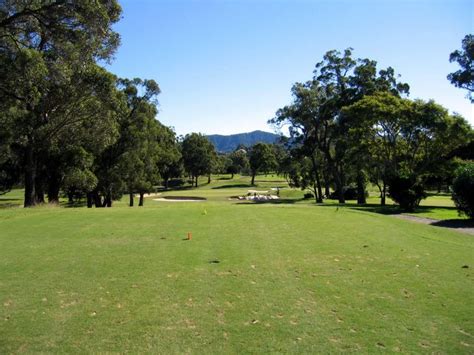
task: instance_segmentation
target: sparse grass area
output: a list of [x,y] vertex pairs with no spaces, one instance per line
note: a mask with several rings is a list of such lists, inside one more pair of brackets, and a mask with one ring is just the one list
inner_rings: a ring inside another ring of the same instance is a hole
[[[229,196],[274,187],[283,180],[260,177],[257,188],[245,186],[247,179],[239,177],[233,180],[218,180],[194,190],[171,191],[164,194],[207,197],[208,201],[192,203],[155,202],[150,197],[143,208],[127,208],[125,199],[110,209],[65,208],[0,209],[0,353],[33,352],[231,353],[280,352],[321,353],[350,351],[377,352],[384,350],[417,353],[471,353],[474,346],[473,296],[474,238],[445,229],[413,223],[355,208],[338,208],[335,202],[321,207],[302,199],[302,191],[281,190],[290,203],[258,204],[227,200]],[[184,240],[188,232],[192,232],[192,241]]]

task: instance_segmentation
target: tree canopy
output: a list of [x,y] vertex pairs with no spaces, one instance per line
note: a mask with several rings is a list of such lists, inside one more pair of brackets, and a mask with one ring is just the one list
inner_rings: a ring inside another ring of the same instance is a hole
[[458,70],[448,75],[448,80],[450,80],[453,85],[460,88],[467,89],[469,92],[467,96],[473,104],[474,102],[474,97],[472,93],[474,92],[474,35],[470,34],[467,34],[462,41],[462,50],[456,50],[450,54],[449,58],[450,62],[457,62],[461,68]]

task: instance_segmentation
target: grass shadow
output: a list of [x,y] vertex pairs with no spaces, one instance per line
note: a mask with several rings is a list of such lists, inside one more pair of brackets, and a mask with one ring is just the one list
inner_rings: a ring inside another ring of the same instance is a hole
[[62,200],[59,204],[60,207],[69,208],[81,208],[86,206],[87,204],[85,200],[78,200],[80,201],[75,201],[71,203],[67,201],[63,202]]
[[[15,204],[13,203],[0,203],[0,209],[5,209],[16,208],[20,208],[22,206],[21,201],[17,201],[19,202]],[[13,198],[12,200],[14,200]]]
[[267,183],[280,183],[287,184],[287,181],[283,180],[265,180],[255,179],[256,184],[264,182]]
[[[183,191],[195,189],[196,187],[189,185],[185,185],[187,186],[179,186],[164,188],[165,187],[156,189],[156,191],[157,193],[173,191]],[[200,184],[199,186],[201,186]]]
[[248,188],[255,187],[255,185],[247,184],[228,184],[226,185],[218,186],[211,188],[214,189],[218,189],[235,188]]
[[442,227],[451,228],[456,228],[454,229],[461,228],[474,228],[474,219],[448,219],[446,220],[442,220],[434,222],[431,225]]

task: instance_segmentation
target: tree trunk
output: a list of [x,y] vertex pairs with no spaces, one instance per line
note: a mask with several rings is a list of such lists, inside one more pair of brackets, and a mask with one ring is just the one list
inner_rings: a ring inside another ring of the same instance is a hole
[[104,201],[105,207],[112,207],[112,201],[111,194],[109,191],[106,196]]
[[59,197],[60,185],[58,180],[55,176],[51,177],[48,184],[48,203],[53,204],[58,204],[59,202]]
[[344,183],[343,174],[338,171],[337,163],[333,161],[328,150],[325,153],[326,157],[326,160],[329,167],[329,170],[332,174],[338,195],[338,199],[339,203],[344,204],[345,202],[343,187],[344,189]]
[[35,191],[36,195],[35,199],[37,204],[41,204],[45,203],[44,183],[44,177],[42,173],[37,170],[39,169],[37,169],[35,181]]
[[365,181],[363,173],[360,170],[357,175],[357,204],[366,204],[365,187]]
[[74,199],[73,194],[72,192],[68,192],[68,202],[69,204],[73,204],[74,203]]
[[385,206],[386,204],[386,185],[384,181],[383,183],[383,187],[381,193],[381,206]]
[[36,166],[36,159],[35,154],[30,144],[26,149],[25,164],[25,186],[24,203],[24,207],[33,207],[36,203],[36,198],[35,183],[37,167]]
[[320,179],[318,167],[316,161],[314,154],[311,154],[311,160],[313,168],[313,172],[315,180],[316,183],[314,185],[316,186],[315,193],[316,203],[323,203],[322,194],[321,182]]
[[144,193],[140,192],[139,202],[139,206],[143,206],[144,204]]
[[164,181],[164,185],[165,189],[168,189],[169,183],[169,179],[166,178]]
[[317,193],[317,203],[323,203],[322,188],[320,178],[318,173],[316,173],[316,177]]
[[325,181],[325,194],[326,198],[328,198],[330,194],[330,185],[328,181]]
[[234,173],[231,173],[231,179],[235,178],[234,177]]
[[255,178],[255,174],[253,171],[252,174],[251,185],[254,185]]
[[129,193],[129,206],[132,207],[134,206],[134,195],[133,193]]
[[195,176],[195,187],[198,187],[198,176]]
[[93,204],[93,197],[91,192],[88,192],[87,195],[87,208],[92,208]]
[[41,204],[45,203],[45,197],[43,188],[39,186],[37,186],[35,187],[36,195],[36,203]]
[[345,202],[344,192],[343,188],[344,188],[343,184],[340,178],[337,173],[336,173],[334,177],[335,179],[336,188],[338,192],[338,202],[342,204],[346,203]]
[[206,183],[210,184],[211,182],[211,174],[209,174],[208,177],[208,182]]
[[100,208],[104,206],[103,205],[101,197],[98,192],[99,191],[94,191],[93,193],[94,203],[96,208]]

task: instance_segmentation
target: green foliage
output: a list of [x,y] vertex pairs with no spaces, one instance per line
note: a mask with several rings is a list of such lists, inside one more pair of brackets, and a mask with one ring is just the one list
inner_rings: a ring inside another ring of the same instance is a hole
[[250,165],[246,150],[241,149],[239,149],[229,154],[230,163],[228,166],[228,173],[234,174],[241,173],[247,173],[249,169]]
[[472,219],[474,218],[474,162],[470,162],[460,167],[456,172],[452,187],[452,198],[454,201],[459,212],[460,213],[464,214]]
[[[61,139],[65,135],[73,139],[81,136],[83,131],[101,127],[99,117],[110,126],[117,97],[114,92],[115,78],[94,63],[98,60],[109,60],[119,43],[119,36],[112,29],[112,25],[120,19],[121,8],[115,0],[101,0],[92,2],[50,1],[39,0],[29,1],[12,0],[0,2],[0,103],[2,111],[15,111],[15,118],[11,123],[14,141],[18,143],[19,155],[24,156],[24,160],[21,165],[24,175],[25,191],[25,207],[31,206],[42,199],[44,186],[40,182],[45,180],[45,172],[40,170],[48,163],[47,154],[49,149],[60,143]],[[108,136],[106,140],[114,139]]]
[[256,143],[251,149],[249,153],[249,163],[252,174],[252,185],[254,182],[254,178],[257,173],[267,173],[273,170],[277,167],[277,163],[272,145],[265,143]]
[[71,191],[76,194],[78,193],[84,195],[88,192],[93,190],[97,186],[98,180],[96,176],[89,170],[81,170],[77,168],[73,168],[66,172],[64,179],[63,186],[66,191]]
[[183,161],[185,170],[194,178],[196,178],[196,187],[197,185],[197,178],[202,175],[210,174],[215,160],[217,156],[213,145],[204,135],[197,133],[192,133],[185,136],[181,144]]
[[159,150],[157,160],[156,162],[159,173],[166,188],[168,184],[168,182],[171,178],[181,177],[184,169],[183,166],[180,145],[178,144],[175,132],[170,128],[160,124],[160,133],[158,136],[158,146]]
[[442,169],[448,167],[449,156],[452,151],[468,142],[472,134],[472,130],[466,120],[457,115],[449,115],[447,110],[432,101],[425,102],[420,100],[413,101],[398,97],[390,93],[379,93],[372,95],[366,96],[357,102],[343,109],[344,116],[348,122],[352,122],[349,132],[352,140],[357,144],[358,151],[365,156],[370,179],[374,184],[389,185],[392,198],[399,202],[402,208],[412,210],[423,196],[423,192],[425,180],[434,175],[439,174]]
[[409,176],[399,175],[395,175],[390,177],[388,181],[389,189],[389,195],[395,202],[399,204],[404,211],[413,212],[418,205],[419,205],[421,200],[427,196],[424,190],[423,186],[417,178],[417,177],[413,175]]
[[450,62],[457,62],[461,68],[455,72],[449,74],[447,78],[450,80],[453,85],[460,88],[467,89],[469,92],[467,96],[470,99],[471,103],[474,103],[474,97],[472,94],[474,91],[474,35],[469,34],[464,37],[462,41],[462,50],[457,50],[451,53],[449,58]]
[[407,84],[399,82],[392,68],[377,71],[376,62],[368,59],[352,59],[352,49],[348,48],[343,53],[333,50],[326,53],[322,61],[316,64],[313,80],[303,83],[297,83],[292,87],[293,103],[277,111],[276,117],[268,122],[280,127],[288,124],[290,135],[290,147],[299,150],[298,156],[310,158],[313,184],[317,189],[318,201],[322,202],[321,182],[323,176],[327,187],[330,182],[334,182],[341,203],[345,202],[342,191],[347,184],[348,168],[359,170],[353,176],[362,176],[360,171],[367,168],[363,163],[367,159],[359,159],[357,164],[352,164],[353,157],[361,154],[361,150],[354,144],[357,140],[348,140],[350,130],[359,123],[355,119],[343,115],[343,109],[364,97],[379,92],[388,92],[395,96],[399,96],[408,93],[409,88]]

